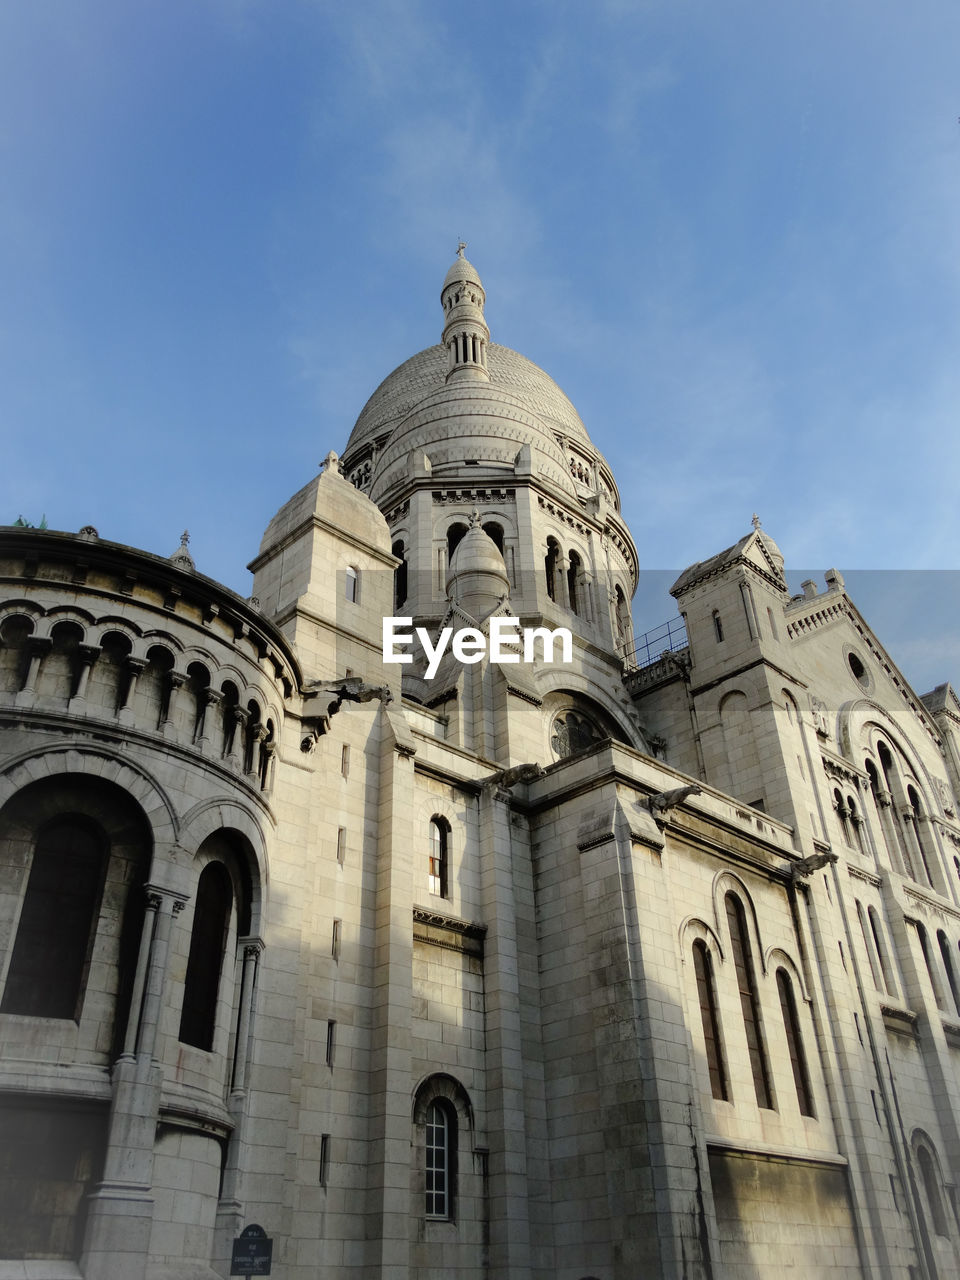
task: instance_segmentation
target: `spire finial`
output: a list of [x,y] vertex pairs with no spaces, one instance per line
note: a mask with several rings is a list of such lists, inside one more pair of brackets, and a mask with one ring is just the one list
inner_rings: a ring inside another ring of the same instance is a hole
[[458,238],[457,255],[460,259],[464,258],[465,250],[467,246],[465,242]]
[[761,527],[761,522],[759,517],[757,513],[754,513],[751,522],[754,530],[759,530]]
[[181,548],[185,549],[189,546],[190,536],[188,531],[185,529],[181,535],[180,542]]

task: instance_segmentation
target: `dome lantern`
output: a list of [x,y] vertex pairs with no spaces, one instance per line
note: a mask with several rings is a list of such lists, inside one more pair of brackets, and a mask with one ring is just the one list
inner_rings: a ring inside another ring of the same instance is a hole
[[483,314],[485,295],[479,274],[464,255],[466,245],[461,240],[458,244],[457,257],[445,278],[441,293],[445,322],[441,340],[448,353],[447,381],[467,379],[489,381],[487,367],[487,348],[490,336]]

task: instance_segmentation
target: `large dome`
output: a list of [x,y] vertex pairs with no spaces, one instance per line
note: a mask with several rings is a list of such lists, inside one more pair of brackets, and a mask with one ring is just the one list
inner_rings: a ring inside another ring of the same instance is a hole
[[[358,447],[389,432],[408,416],[421,402],[444,387],[449,366],[447,352],[443,345],[438,344],[418,353],[390,373],[372,394],[358,418],[344,452],[347,461]],[[511,349],[491,343],[487,353],[487,368],[491,388],[506,391],[543,422],[570,438],[589,444],[588,434],[574,406],[551,377],[531,361]]]

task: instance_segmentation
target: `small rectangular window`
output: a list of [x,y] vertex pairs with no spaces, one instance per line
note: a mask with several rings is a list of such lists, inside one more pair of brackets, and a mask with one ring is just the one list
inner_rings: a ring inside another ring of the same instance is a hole
[[346,828],[339,827],[337,837],[337,847],[336,854],[338,863],[343,866],[345,862],[346,842]]
[[349,764],[350,748],[348,744],[343,744],[341,752],[341,774],[345,779],[349,773]]
[[333,920],[332,933],[332,944],[331,953],[336,962],[340,959],[342,923],[341,919],[338,918]]
[[335,1043],[335,1034],[336,1022],[333,1020],[328,1020],[327,1024],[325,1060],[327,1066],[333,1067],[334,1063]]

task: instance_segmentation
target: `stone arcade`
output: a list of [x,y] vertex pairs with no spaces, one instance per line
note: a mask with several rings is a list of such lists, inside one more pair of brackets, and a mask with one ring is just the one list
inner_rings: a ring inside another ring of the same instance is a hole
[[[557,384],[519,354],[490,342],[481,280],[461,252],[442,285],[443,340],[402,364],[369,398],[346,446],[274,516],[254,561],[249,601],[197,573],[185,543],[169,560],[100,539],[96,532],[0,529],[0,1279],[170,1280],[228,1275],[235,1240],[259,1226],[275,1278],[554,1280],[950,1277],[960,1268],[956,1184],[960,1170],[960,704],[948,684],[922,697],[911,690],[834,574],[791,598],[777,546],[758,525],[728,549],[686,570],[672,588],[687,630],[653,663],[637,664],[629,608],[640,565],[611,472]],[[464,663],[445,652],[429,681],[423,663],[382,663],[383,618],[406,616],[431,636],[506,620],[573,633],[573,663]]]

